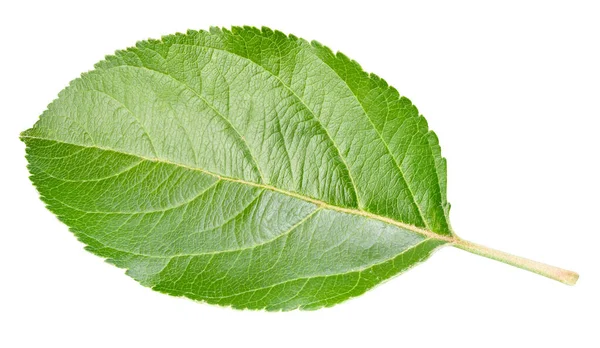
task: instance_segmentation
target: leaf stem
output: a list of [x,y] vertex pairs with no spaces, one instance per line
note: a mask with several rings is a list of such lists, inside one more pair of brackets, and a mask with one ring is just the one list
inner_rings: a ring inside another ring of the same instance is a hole
[[568,285],[574,285],[580,276],[575,272],[528,259],[490,248],[474,243],[457,238],[455,242],[452,243],[452,245],[463,250],[498,261],[541,275]]

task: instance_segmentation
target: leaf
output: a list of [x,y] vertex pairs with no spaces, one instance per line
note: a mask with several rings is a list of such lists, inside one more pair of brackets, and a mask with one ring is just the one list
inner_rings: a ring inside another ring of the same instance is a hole
[[499,252],[459,239],[451,230],[446,192],[446,161],[441,156],[437,138],[413,104],[376,75],[365,73],[357,63],[323,46],[264,28],[235,27],[167,36],[159,40],[148,40],[106,58],[63,90],[32,128],[23,133],[32,180],[47,205],[91,251],[119,267],[142,284],[160,292],[237,308],[277,310],[312,309],[333,305],[358,295],[428,258],[435,249],[447,243],[573,284],[577,274]]

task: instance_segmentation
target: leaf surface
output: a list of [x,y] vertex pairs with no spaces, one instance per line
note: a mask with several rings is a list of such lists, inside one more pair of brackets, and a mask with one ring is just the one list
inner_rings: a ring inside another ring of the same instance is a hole
[[142,42],[105,59],[64,89],[32,128],[23,133],[32,180],[47,205],[92,252],[127,270],[127,274],[142,284],[160,292],[237,308],[277,310],[312,309],[333,305],[359,294],[426,259],[438,247],[455,239],[448,220],[449,205],[446,198],[446,166],[436,137],[412,103],[375,75],[365,73],[356,62],[319,44],[266,29],[237,28],[190,32]]

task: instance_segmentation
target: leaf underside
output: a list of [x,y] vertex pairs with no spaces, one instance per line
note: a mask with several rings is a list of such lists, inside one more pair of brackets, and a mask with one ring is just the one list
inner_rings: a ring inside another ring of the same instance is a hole
[[376,75],[364,73],[357,63],[323,46],[265,28],[235,27],[167,36],[159,40],[143,41],[96,64],[95,69],[74,80],[45,111],[35,125],[20,136],[26,144],[31,179],[47,205],[91,251],[119,267],[142,284],[160,292],[237,308],[277,310],[312,309],[333,305],[360,294],[419,263],[453,236],[448,217],[449,207],[446,197],[446,166],[436,137],[412,103]]

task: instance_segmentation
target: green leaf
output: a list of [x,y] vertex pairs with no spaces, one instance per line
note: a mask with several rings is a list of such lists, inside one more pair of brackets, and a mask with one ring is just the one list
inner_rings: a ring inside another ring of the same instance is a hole
[[277,310],[312,309],[333,305],[358,295],[425,260],[437,247],[450,244],[573,284],[577,277],[567,272],[561,280],[556,268],[526,261],[458,239],[451,229],[446,191],[446,165],[435,135],[412,103],[374,74],[366,74],[356,62],[323,46],[264,28],[235,28],[192,31],[143,42],[106,58],[63,90],[32,128],[23,133],[32,180],[47,205],[91,251],[121,268],[142,284],[160,292],[238,308]]

